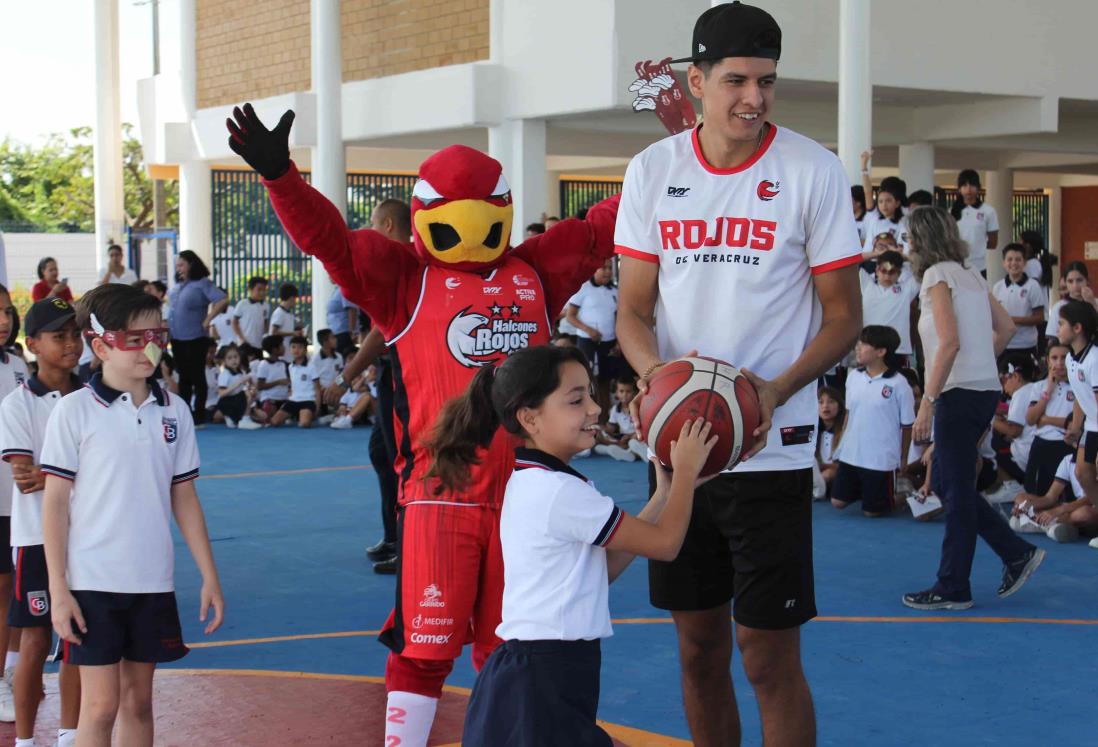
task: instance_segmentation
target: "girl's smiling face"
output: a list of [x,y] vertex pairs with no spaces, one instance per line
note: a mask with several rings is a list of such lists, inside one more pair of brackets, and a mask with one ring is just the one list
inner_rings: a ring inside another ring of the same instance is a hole
[[527,441],[537,448],[567,462],[577,453],[593,447],[599,427],[598,420],[601,409],[591,396],[591,382],[586,367],[575,361],[567,361],[561,365],[559,385],[538,408],[524,408],[518,411],[517,418],[525,432]]

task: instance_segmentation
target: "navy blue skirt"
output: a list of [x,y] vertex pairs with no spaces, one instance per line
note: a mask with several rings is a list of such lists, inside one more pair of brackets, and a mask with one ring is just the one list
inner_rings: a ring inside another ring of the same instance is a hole
[[472,747],[611,747],[612,739],[596,722],[600,683],[601,651],[598,639],[591,641],[506,641],[493,652],[476,680],[465,717],[462,744]]

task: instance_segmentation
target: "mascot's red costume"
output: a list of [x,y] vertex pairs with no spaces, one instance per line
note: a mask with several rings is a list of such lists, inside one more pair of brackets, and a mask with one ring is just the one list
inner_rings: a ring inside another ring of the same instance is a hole
[[465,146],[448,146],[422,163],[411,201],[414,246],[394,242],[372,230],[349,230],[337,208],[304,181],[289,158],[288,137],[294,114],[287,112],[273,131],[266,128],[247,104],[229,120],[230,146],[263,176],[272,204],[295,245],[319,259],[347,298],[363,309],[386,337],[393,362],[401,541],[396,604],[381,638],[391,650],[385,674],[389,701],[385,747],[425,743],[427,733],[409,722],[430,725],[443,683],[465,642],[473,643],[473,661],[478,670],[498,643],[494,630],[500,621],[503,573],[498,524],[505,485],[513,466],[516,439],[500,430],[471,474],[469,488],[461,494],[440,493],[426,475],[432,458],[419,441],[428,435],[445,402],[463,392],[480,367],[496,364],[514,350],[549,342],[552,320],[575,291],[612,255],[617,197],[590,208],[585,220],[569,219],[516,247],[509,247],[513,216],[510,191],[498,161]]

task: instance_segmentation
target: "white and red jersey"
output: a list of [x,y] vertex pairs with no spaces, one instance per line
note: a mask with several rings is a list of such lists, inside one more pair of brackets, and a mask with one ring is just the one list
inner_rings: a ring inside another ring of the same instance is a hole
[[[771,124],[757,154],[734,169],[715,169],[704,160],[696,129],[661,140],[637,155],[627,169],[615,233],[618,254],[659,264],[659,292],[656,310],[656,334],[659,356],[667,361],[693,350],[751,370],[769,380],[788,370],[819,331],[822,314],[811,276],[861,262],[857,232],[850,214],[850,185],[837,157],[812,140]],[[814,383],[803,388],[776,410],[766,448],[734,471],[756,471],[810,468],[814,458],[817,402]]]

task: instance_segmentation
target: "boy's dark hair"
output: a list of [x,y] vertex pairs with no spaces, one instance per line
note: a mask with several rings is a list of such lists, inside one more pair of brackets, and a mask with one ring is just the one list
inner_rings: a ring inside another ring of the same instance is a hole
[[1030,382],[1034,381],[1037,375],[1037,365],[1031,355],[1019,352],[1009,352],[1000,358],[998,365],[1000,375],[1008,375],[1014,373],[1018,373],[1025,381]]
[[902,269],[905,259],[902,253],[894,250],[887,250],[877,257],[877,266],[881,266],[883,264],[891,264]]
[[308,347],[308,340],[304,336],[296,335],[290,338],[290,345],[299,345],[306,348]]
[[263,285],[269,285],[269,280],[265,277],[256,275],[249,278],[247,282],[247,287],[249,291],[258,286]]
[[614,379],[615,386],[623,384],[637,388],[637,376],[631,372],[620,375]]
[[167,285],[163,281],[159,280],[154,280],[149,283],[162,295],[166,294],[168,290]]
[[196,253],[191,250],[184,250],[179,253],[179,258],[187,262],[189,266],[187,277],[177,277],[180,281],[187,280],[197,280],[211,276],[207,266],[204,262]]
[[933,196],[929,191],[920,189],[913,192],[908,196],[908,204],[910,208],[929,206],[933,206],[934,202]]
[[1012,242],[1003,247],[1002,254],[1004,258],[1008,252],[1016,252],[1021,254],[1024,260],[1026,254],[1024,245],[1020,243]]
[[283,283],[280,288],[280,300],[285,301],[296,298],[299,294],[296,285],[289,283]]
[[390,198],[383,201],[373,208],[372,214],[378,214],[381,220],[389,219],[393,221],[394,229],[402,236],[410,236],[412,232],[410,204],[395,198]]
[[470,467],[479,463],[476,453],[478,447],[487,447],[500,426],[513,435],[524,433],[517,419],[519,409],[539,407],[560,384],[560,370],[564,363],[571,361],[582,364],[590,376],[590,368],[586,358],[577,348],[542,345],[520,350],[508,357],[498,367],[484,366],[477,372],[465,393],[449,401],[442,410],[432,434],[425,444],[433,455],[433,461],[427,477],[439,479],[438,495],[445,491],[459,491],[467,485]]
[[275,335],[269,335],[262,338],[261,345],[263,350],[267,355],[272,355],[275,350],[283,344],[281,336]]
[[887,368],[886,378],[891,377],[900,366],[900,357],[895,353],[900,343],[900,338],[898,333],[894,328],[883,325],[867,325],[862,331],[859,337],[860,341],[876,349],[885,349],[884,362]]
[[40,259],[37,265],[37,273],[39,280],[44,279],[44,274],[46,266],[51,262],[55,262],[56,261],[53,257],[47,256]]
[[1078,324],[1082,326],[1083,333],[1088,340],[1093,340],[1098,332],[1098,311],[1088,302],[1072,299],[1068,299],[1061,307],[1059,313],[1061,318],[1068,322],[1072,326]]
[[95,287],[83,296],[76,305],[78,326],[83,330],[91,329],[90,317],[93,313],[105,330],[123,330],[128,328],[131,322],[143,314],[152,313],[159,315],[161,311],[160,301],[155,297],[129,285],[117,284],[109,284]]
[[543,234],[546,229],[544,224],[539,222],[534,222],[526,226],[525,231],[529,233],[531,232],[537,234]]
[[218,347],[218,341],[212,338],[208,338],[208,343],[207,350],[211,349],[216,350]]
[[327,342],[327,340],[333,337],[333,333],[331,329],[326,328],[318,331],[316,336],[318,344],[322,346]]

